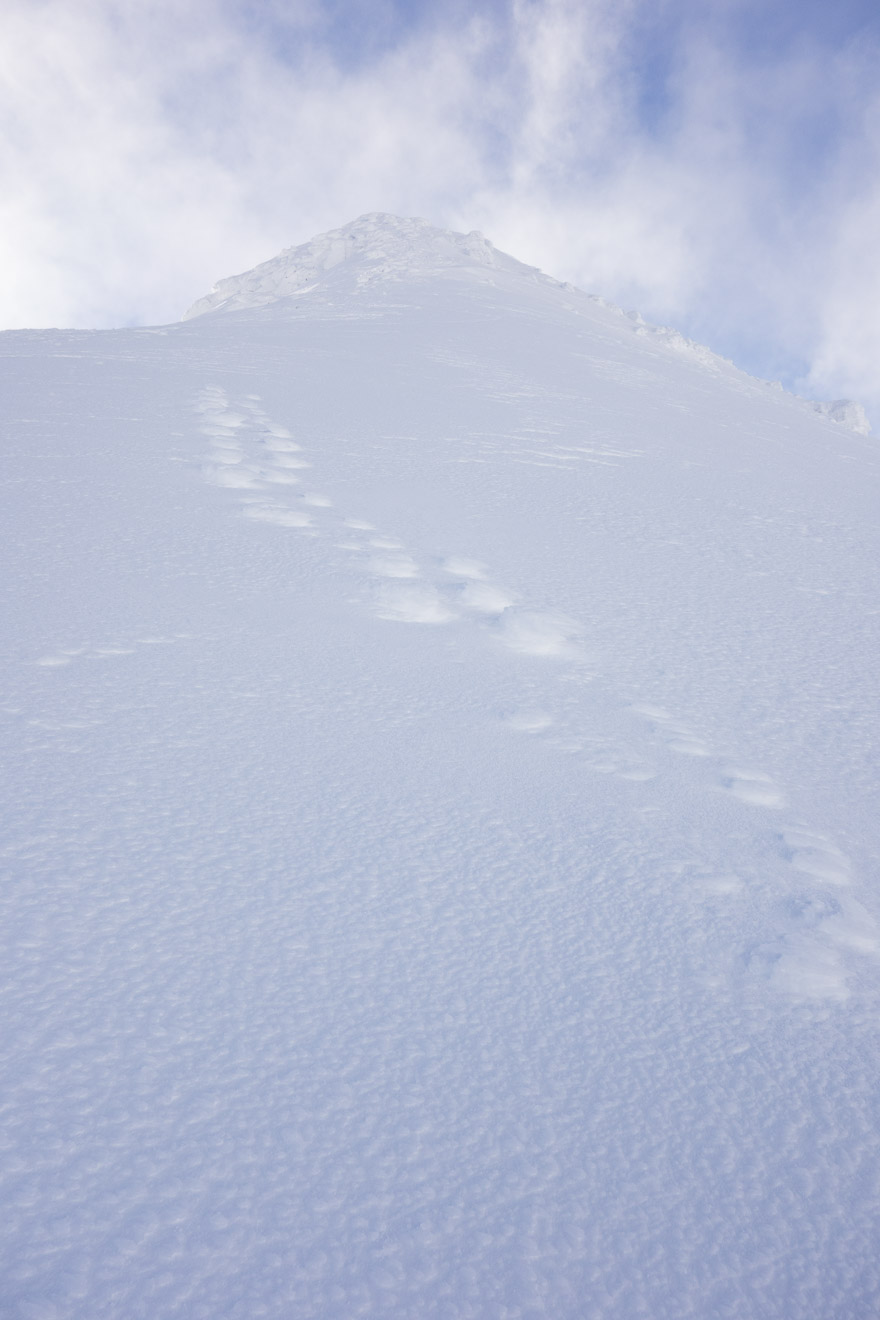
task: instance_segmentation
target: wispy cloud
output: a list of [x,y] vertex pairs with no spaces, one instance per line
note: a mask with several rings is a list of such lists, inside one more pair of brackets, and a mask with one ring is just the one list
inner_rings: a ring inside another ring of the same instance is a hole
[[511,0],[474,7],[332,4],[325,0],[199,0],[186,6],[160,0],[6,0],[0,24],[0,231],[4,324],[114,324],[170,320],[215,281],[367,210],[390,210],[485,233],[517,256],[694,334],[756,371],[804,378],[805,388],[860,396],[880,409],[880,255],[878,32],[856,5],[802,10],[802,24],[774,22],[750,0]]

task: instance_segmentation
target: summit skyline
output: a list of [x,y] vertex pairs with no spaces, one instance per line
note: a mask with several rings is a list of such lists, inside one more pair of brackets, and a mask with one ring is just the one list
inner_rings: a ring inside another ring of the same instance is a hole
[[223,273],[249,268],[367,211],[420,215],[441,228],[482,232],[521,260],[696,339],[750,372],[816,398],[857,398],[879,418],[880,292],[878,153],[880,149],[880,36],[876,6],[857,0],[835,6],[726,0],[719,4],[531,0],[463,5],[201,0],[183,10],[163,0],[133,7],[116,0],[9,0],[0,19],[0,169],[2,173],[0,327],[103,327],[170,323]]

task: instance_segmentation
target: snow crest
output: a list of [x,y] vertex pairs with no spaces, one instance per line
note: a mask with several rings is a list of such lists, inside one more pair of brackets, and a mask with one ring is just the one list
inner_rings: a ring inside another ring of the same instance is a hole
[[303,245],[291,247],[251,270],[219,281],[210,293],[191,306],[182,319],[188,320],[213,311],[260,307],[291,295],[305,293],[321,283],[331,271],[347,263],[358,289],[382,280],[458,267],[472,267],[500,270],[557,285],[557,281],[499,251],[478,231],[463,234],[434,227],[423,219],[399,217],[383,213],[369,213],[338,229],[319,235]]

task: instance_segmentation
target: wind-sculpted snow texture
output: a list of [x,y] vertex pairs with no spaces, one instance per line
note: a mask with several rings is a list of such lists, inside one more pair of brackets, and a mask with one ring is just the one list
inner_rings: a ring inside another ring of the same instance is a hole
[[398,223],[371,216],[371,256],[353,247],[308,290],[151,331],[9,333],[3,336],[7,644],[4,699],[2,1307],[14,1320],[350,1320],[354,1317],[646,1320],[867,1320],[880,1313],[878,771],[878,459],[874,442],[708,354],[508,260],[489,264],[449,240],[416,259]]

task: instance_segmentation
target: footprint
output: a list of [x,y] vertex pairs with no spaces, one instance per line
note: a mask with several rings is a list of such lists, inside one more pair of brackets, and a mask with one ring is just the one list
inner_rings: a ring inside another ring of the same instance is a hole
[[564,735],[556,736],[548,740],[549,745],[559,752],[566,755],[573,756],[577,755],[583,752],[587,744],[583,738],[576,735]]
[[552,726],[554,722],[553,717],[545,711],[538,709],[524,708],[513,712],[503,717],[503,723],[508,727],[518,732],[533,734],[541,732]]
[[274,437],[268,439],[263,439],[261,442],[266,449],[280,457],[286,455],[301,452],[301,446],[291,441],[276,438]]
[[240,427],[245,418],[224,408],[212,407],[203,410],[201,428],[204,432],[209,428],[216,428],[225,433],[231,433]]
[[782,916],[788,928],[772,941],[757,946],[746,954],[747,966],[768,980],[773,988],[795,999],[829,999],[841,1002],[849,998],[848,967],[840,951],[845,950],[873,957],[880,957],[880,934],[876,922],[862,905],[849,897],[839,898],[827,894],[817,893],[789,898],[782,907]]
[[841,901],[829,895],[816,895],[788,900],[788,910],[792,921],[800,928],[816,932],[838,944],[865,954],[876,955],[880,952],[880,942],[876,923],[863,906],[852,899]]
[[311,467],[311,464],[305,460],[288,454],[277,454],[274,458],[272,465],[275,469],[290,470],[306,469]]
[[698,757],[707,757],[711,755],[711,750],[697,737],[685,729],[678,728],[669,739],[667,744],[671,750],[680,754]]
[[584,760],[587,768],[597,773],[610,775],[633,782],[645,782],[656,777],[656,770],[627,748],[613,745],[594,745]]
[[707,757],[712,754],[710,748],[686,726],[675,721],[669,712],[660,707],[638,703],[628,709],[657,725],[666,737],[669,748],[677,753],[699,757]]
[[463,587],[458,598],[464,607],[479,613],[492,614],[500,614],[515,603],[512,595],[502,589],[482,581],[472,580]]
[[850,996],[845,967],[838,949],[818,941],[782,935],[774,940],[754,946],[746,954],[744,960],[748,973],[767,982],[772,989],[795,1001],[825,1000],[844,1003]]
[[273,485],[292,486],[300,485],[300,478],[293,473],[285,470],[269,468],[250,469],[259,480],[257,481]]
[[457,616],[448,608],[434,589],[427,586],[415,587],[387,587],[382,593],[376,613],[378,618],[399,622],[437,624],[442,624],[450,621]]
[[235,431],[232,427],[221,426],[214,423],[203,424],[199,429],[201,433],[210,438],[217,444],[225,443],[237,445],[237,441],[235,435]]
[[849,885],[852,877],[849,860],[831,841],[824,836],[801,827],[791,827],[781,832],[780,838],[783,844],[783,850],[794,869],[802,873],[841,887]]
[[373,557],[368,564],[368,569],[374,574],[381,577],[396,579],[411,579],[419,577],[419,567],[408,555],[396,555],[398,556]]
[[760,772],[743,770],[733,767],[729,767],[721,773],[721,785],[739,800],[747,804],[769,808],[782,808],[785,804],[785,798],[782,792],[770,777]]
[[306,528],[311,526],[311,518],[307,513],[271,504],[251,504],[244,507],[242,511],[243,516],[255,520],[286,527],[299,528]]
[[215,453],[208,455],[212,462],[222,465],[233,465],[240,464],[243,459],[243,455],[240,449],[229,447],[219,448]]
[[701,875],[697,879],[698,885],[708,893],[721,896],[733,896],[743,893],[745,889],[744,883],[740,877],[733,873]]
[[206,434],[216,433],[224,435],[231,435],[246,422],[245,416],[228,410],[207,410],[203,415],[203,421],[199,430]]
[[172,644],[177,639],[162,637],[144,637],[135,639],[133,645],[86,646],[74,648],[61,648],[58,653],[39,658],[33,663],[41,667],[54,668],[68,665],[75,659],[81,658],[85,660],[101,660],[135,654],[137,645]]
[[259,489],[260,482],[254,473],[242,467],[218,466],[203,469],[203,473],[207,481],[214,485],[224,488],[241,489]]
[[640,715],[653,722],[664,723],[672,719],[672,716],[664,709],[657,706],[646,704],[636,704],[629,707],[633,713]]
[[480,562],[457,556],[453,556],[444,560],[441,566],[445,572],[460,578],[480,580],[484,578],[486,574],[485,566]]
[[548,658],[573,658],[580,654],[576,639],[581,635],[578,625],[566,616],[548,613],[519,610],[509,607],[502,613],[499,623],[499,632],[502,642],[511,649],[522,654]]

